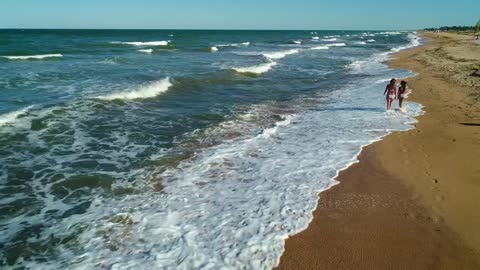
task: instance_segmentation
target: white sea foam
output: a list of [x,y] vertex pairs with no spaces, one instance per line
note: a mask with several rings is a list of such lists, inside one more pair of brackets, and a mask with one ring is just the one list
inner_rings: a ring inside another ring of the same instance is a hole
[[268,52],[262,53],[263,56],[270,59],[280,59],[286,57],[286,56],[299,53],[299,50],[297,49],[292,49],[290,50],[274,52]]
[[322,39],[322,41],[328,41],[326,42],[333,41],[337,41],[337,38],[325,38],[327,39]]
[[386,32],[381,32],[378,34],[389,35],[399,35],[403,33],[396,31],[388,31]]
[[127,42],[113,41],[112,44],[119,44],[136,46],[140,47],[149,46],[166,46],[170,43],[167,41],[153,41],[143,42],[139,41],[131,42]]
[[329,49],[329,46],[315,46],[317,47],[313,47],[310,49],[315,50],[322,50]]
[[268,62],[270,63],[265,63],[258,65],[247,67],[239,67],[231,68],[234,70],[240,73],[244,73],[261,74],[267,72],[274,66],[278,63],[275,62]]
[[331,43],[333,44],[328,44],[325,46],[332,47],[339,47],[346,46],[346,44],[344,43]]
[[361,36],[368,37],[366,36],[371,37],[373,37],[377,34],[369,33],[362,33]]
[[147,85],[139,87],[139,88],[134,90],[116,93],[104,96],[98,96],[97,99],[108,100],[114,100],[118,99],[123,100],[129,100],[138,99],[151,98],[156,96],[167,91],[172,85],[172,83],[168,77],[162,80],[157,81]]
[[45,54],[41,55],[33,55],[15,56],[0,56],[11,60],[25,60],[34,59],[39,60],[49,58],[59,58],[64,56],[61,54]]
[[355,42],[354,43],[354,44],[363,45],[364,45],[367,43],[363,41],[357,41]]
[[385,52],[374,54],[366,59],[353,61],[352,63],[346,66],[351,70],[351,73],[358,74],[377,74],[383,70],[387,69],[384,63],[386,61],[391,57],[391,54],[402,50],[414,47],[420,45],[420,40],[414,31],[413,33],[406,34],[410,42],[406,45],[397,47],[390,50],[390,52]]
[[409,33],[408,32],[407,37],[410,41],[407,45],[394,48],[391,49],[392,52],[398,52],[402,50],[418,46],[420,45],[420,38],[415,32],[413,33]]
[[[421,114],[421,105],[406,102],[407,112],[385,113],[382,104],[377,98],[384,85],[364,81],[329,94],[330,104],[320,105],[317,109],[286,116],[273,127],[264,129],[257,136],[224,143],[198,152],[194,158],[188,159],[158,175],[153,179],[162,179],[162,192],[144,192],[115,200],[100,197],[93,201],[86,214],[73,216],[52,228],[45,228],[43,234],[48,235],[70,229],[73,224],[88,224],[78,237],[84,251],[78,254],[59,252],[58,258],[68,262],[70,269],[88,269],[99,267],[118,269],[133,267],[137,269],[271,269],[277,265],[284,250],[284,239],[305,229],[312,219],[320,192],[336,184],[335,178],[339,171],[356,162],[362,147],[379,140],[390,132],[413,129],[414,116]],[[48,265],[42,262],[27,262],[31,269],[59,268],[55,261],[49,261]],[[127,220],[123,224],[114,220]]]
[[153,49],[139,49],[141,50],[137,50],[140,52],[149,54],[153,53]]
[[312,37],[312,40],[319,40],[319,37],[315,36],[316,37]]
[[367,42],[375,42],[375,39],[368,39]]
[[15,111],[3,114],[0,114],[0,126],[4,126],[3,125],[15,122],[18,117],[24,114],[28,113],[28,111],[34,106],[28,106],[28,107]]
[[213,46],[209,48],[210,52],[217,52],[219,49],[215,46]]
[[292,43],[295,44],[299,45],[303,43],[299,40],[293,40]]
[[219,44],[215,46],[217,47],[234,47],[249,46],[250,44],[250,42],[241,42],[243,43],[239,43],[223,44]]

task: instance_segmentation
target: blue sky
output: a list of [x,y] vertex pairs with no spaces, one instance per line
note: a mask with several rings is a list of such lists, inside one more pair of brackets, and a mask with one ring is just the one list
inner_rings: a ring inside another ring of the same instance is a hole
[[69,0],[0,0],[0,28],[122,28],[145,29],[319,29],[362,29],[418,29],[432,26],[453,25],[474,25],[480,18],[480,0],[404,0],[400,1],[380,0],[224,0],[136,0]]

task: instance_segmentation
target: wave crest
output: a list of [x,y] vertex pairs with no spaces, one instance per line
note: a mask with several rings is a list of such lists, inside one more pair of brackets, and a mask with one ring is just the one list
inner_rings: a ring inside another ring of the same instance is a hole
[[28,106],[28,107],[15,111],[3,114],[0,115],[0,126],[4,126],[3,125],[15,122],[16,119],[20,116],[24,114],[28,113],[33,106]]
[[252,74],[261,74],[267,72],[274,66],[278,63],[275,62],[268,62],[270,63],[266,63],[258,65],[247,67],[241,67],[231,68],[237,72],[241,73]]
[[129,100],[138,99],[151,98],[156,96],[167,91],[173,85],[171,82],[169,77],[162,80],[157,81],[145,86],[140,87],[135,90],[116,93],[104,96],[98,96],[97,99],[108,100]]
[[313,47],[310,49],[315,50],[322,50],[329,49],[329,46],[315,46],[317,47]]
[[114,41],[110,43],[112,44],[116,44],[129,45],[142,47],[143,46],[166,46],[170,43],[167,41],[156,41],[142,42],[138,41],[132,42],[126,42]]
[[290,50],[274,52],[262,53],[263,56],[270,59],[280,59],[285,57],[288,55],[299,53],[299,50],[297,49],[292,49]]
[[34,59],[41,60],[39,59],[54,58],[59,58],[64,56],[61,54],[45,54],[43,55],[36,55],[18,56],[2,56],[0,57],[6,58],[10,60],[23,60]]
[[333,44],[329,44],[325,46],[332,47],[337,47],[346,46],[346,44],[344,43],[331,43]]
[[140,52],[149,54],[153,53],[153,49],[139,49],[141,50],[137,50]]

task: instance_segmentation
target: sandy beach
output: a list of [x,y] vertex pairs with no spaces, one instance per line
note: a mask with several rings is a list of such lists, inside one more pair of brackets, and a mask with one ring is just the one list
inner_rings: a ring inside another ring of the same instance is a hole
[[412,70],[417,73],[416,77],[407,79],[413,92],[408,99],[425,105],[425,115],[421,116],[415,130],[391,134],[381,141],[364,148],[357,163],[341,173],[337,179],[340,184],[320,194],[319,206],[314,213],[314,219],[308,229],[288,239],[286,243],[286,250],[277,269],[480,269],[480,199],[480,77],[471,75],[480,70],[480,46],[473,40],[473,36],[442,33],[421,33],[427,41],[427,45],[398,53],[390,63],[392,67]]

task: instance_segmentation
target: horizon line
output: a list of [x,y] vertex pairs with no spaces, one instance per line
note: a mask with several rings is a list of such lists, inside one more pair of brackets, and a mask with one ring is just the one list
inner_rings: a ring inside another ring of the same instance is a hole
[[153,31],[411,31],[424,30],[423,29],[245,29],[235,28],[225,29],[217,28],[219,29],[211,28],[170,28],[172,29],[166,28],[33,28],[27,27],[23,28],[13,27],[0,27],[0,30],[130,30]]

